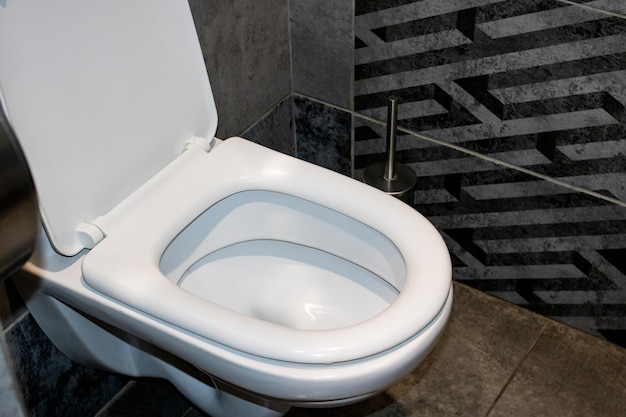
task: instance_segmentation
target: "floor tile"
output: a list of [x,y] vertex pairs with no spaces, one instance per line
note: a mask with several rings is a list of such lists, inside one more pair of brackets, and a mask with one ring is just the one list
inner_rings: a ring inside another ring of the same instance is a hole
[[367,401],[353,405],[334,409],[292,409],[288,417],[357,416],[397,417],[402,416],[464,416],[473,417],[485,415],[523,358],[536,340],[545,324],[545,319],[462,285],[455,283],[455,299],[449,326],[434,351],[412,374],[382,394]]
[[626,350],[573,329],[551,322],[494,407],[489,417],[529,416],[610,417],[626,415]]
[[142,379],[136,381],[113,403],[99,414],[98,417],[181,417],[192,405],[167,381],[155,379]]
[[30,417],[76,417],[92,416],[112,399],[127,382],[127,378],[119,375],[84,367],[70,360],[53,345],[38,326],[31,315],[27,315],[5,332],[6,341],[12,358],[16,376],[23,396],[26,409]]

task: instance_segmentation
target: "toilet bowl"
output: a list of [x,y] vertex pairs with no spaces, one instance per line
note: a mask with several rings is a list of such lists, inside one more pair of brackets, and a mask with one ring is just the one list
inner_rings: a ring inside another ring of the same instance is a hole
[[215,138],[217,114],[188,5],[182,0],[90,1],[71,0],[10,2],[0,8],[0,86],[2,101],[29,162],[41,202],[43,226],[39,245],[17,284],[34,318],[59,349],[79,363],[130,375],[167,378],[196,405],[214,417],[243,415],[282,416],[291,406],[328,407],[352,403],[381,392],[412,371],[434,347],[448,320],[452,301],[450,256],[439,234],[427,220],[404,203],[360,182],[236,137],[222,141]]

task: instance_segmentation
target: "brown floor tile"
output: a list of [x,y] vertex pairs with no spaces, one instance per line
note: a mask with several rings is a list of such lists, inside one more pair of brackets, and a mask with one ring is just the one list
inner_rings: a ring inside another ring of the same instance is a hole
[[292,409],[288,417],[355,416],[389,417],[408,416],[432,417],[445,416],[484,416],[503,388],[524,356],[535,342],[547,320],[460,284],[455,284],[455,297],[452,315],[447,329],[436,348],[424,362],[408,377],[382,394],[365,402],[335,409],[321,410]]
[[626,350],[604,341],[557,323],[550,323],[494,407],[488,417],[534,417],[538,416],[597,417],[605,416],[609,417],[626,416]]

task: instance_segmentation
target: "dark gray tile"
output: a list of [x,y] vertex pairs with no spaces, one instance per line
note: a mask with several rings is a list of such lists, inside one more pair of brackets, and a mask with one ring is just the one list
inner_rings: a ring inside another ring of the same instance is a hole
[[112,399],[127,382],[125,378],[105,372],[83,367],[71,361],[54,346],[40,329],[30,315],[27,315],[5,332],[6,340],[14,363],[16,376],[20,385],[28,415],[32,417],[81,417],[95,415],[108,401]]
[[282,101],[268,114],[243,133],[242,137],[288,155],[295,156],[295,136],[293,122],[293,100],[291,95]]
[[[18,293],[11,279],[5,279],[0,282],[0,322],[3,327],[7,328],[22,314],[27,310],[22,299]],[[19,279],[20,271],[19,271],[14,275],[13,279]]]
[[351,129],[352,117],[350,113],[334,108],[312,100],[296,95],[294,99],[294,107],[296,131],[296,154],[298,158],[346,175],[351,175]]
[[288,0],[251,0],[220,2],[194,0],[190,2],[204,57],[219,115],[218,137],[225,138],[240,134],[291,92],[291,77],[288,27]]
[[536,340],[545,324],[545,319],[460,284],[455,284],[455,295],[452,314],[448,327],[435,349],[412,374],[382,394],[364,402],[341,408],[324,410],[294,409],[287,415],[291,417],[320,416],[372,416],[383,417],[417,416],[447,417],[452,415],[473,417],[485,415],[525,355]]
[[494,407],[489,417],[512,416],[521,417],[550,416],[589,417],[613,417],[623,415],[626,411],[626,350],[559,324],[551,323],[546,329]]
[[351,108],[351,85],[353,69],[353,37],[352,33],[353,5],[352,0],[335,0],[330,8],[327,3],[316,0],[290,0],[290,25],[294,92],[312,97],[347,109]]
[[182,417],[192,406],[190,402],[185,398],[167,381],[151,379],[142,379],[132,382],[129,386],[117,399],[98,415],[98,417]]

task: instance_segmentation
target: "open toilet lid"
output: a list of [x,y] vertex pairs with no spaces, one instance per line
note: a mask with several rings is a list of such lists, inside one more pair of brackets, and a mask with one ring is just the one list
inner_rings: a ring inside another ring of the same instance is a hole
[[0,93],[11,123],[24,150],[37,187],[44,225],[54,247],[64,255],[74,255],[84,248],[75,231],[78,225],[104,215],[179,154],[185,141],[193,136],[213,138],[217,127],[217,112],[188,3],[184,0],[54,0],[7,1],[0,5]]

